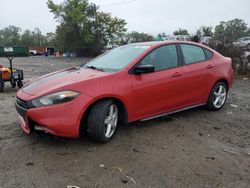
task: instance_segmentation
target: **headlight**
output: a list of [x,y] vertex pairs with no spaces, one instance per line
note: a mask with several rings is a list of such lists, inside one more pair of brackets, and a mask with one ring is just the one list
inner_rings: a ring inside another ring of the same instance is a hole
[[59,92],[53,93],[36,99],[32,100],[32,104],[36,107],[48,106],[50,105],[62,103],[71,101],[72,100],[78,96],[80,95],[80,93],[73,91],[61,91]]

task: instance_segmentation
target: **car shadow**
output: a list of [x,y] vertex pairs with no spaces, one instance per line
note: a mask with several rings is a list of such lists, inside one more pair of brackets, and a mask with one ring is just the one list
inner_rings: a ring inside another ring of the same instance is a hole
[[168,115],[163,116],[149,120],[145,121],[138,121],[130,124],[137,127],[139,127],[138,128],[146,126],[151,126],[149,125],[155,126],[160,125],[156,123],[169,122],[176,120],[181,120],[185,118],[186,117],[194,116],[195,115],[204,112],[210,112],[204,107],[198,107],[196,108],[190,109],[183,111],[175,113]]
[[[150,120],[146,121],[137,121],[123,126],[119,126],[119,130],[110,143],[116,144],[115,143],[120,136],[122,137],[125,135],[131,134],[134,130],[141,129],[152,129],[156,126],[162,126],[162,123],[170,123],[173,121],[179,121],[184,119],[188,117],[192,117],[201,113],[208,112],[207,110],[202,107],[198,107],[198,108],[191,109],[173,114],[164,116]],[[53,146],[59,147],[63,147],[72,145],[73,146],[77,145],[83,147],[88,148],[101,146],[104,144],[93,141],[86,135],[85,135],[78,139],[73,139],[60,137],[56,136],[46,133],[42,132],[37,132],[37,131],[32,134],[28,136],[32,140],[33,144],[40,144],[55,147]]]

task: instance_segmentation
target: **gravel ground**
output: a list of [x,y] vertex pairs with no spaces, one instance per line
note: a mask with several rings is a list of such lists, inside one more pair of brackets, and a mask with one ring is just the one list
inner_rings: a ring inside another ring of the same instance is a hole
[[[94,143],[87,138],[79,140],[64,139],[42,134],[24,135],[16,122],[17,114],[14,107],[14,103],[16,90],[6,86],[4,94],[0,92],[0,188],[11,187],[44,187],[61,188],[71,184],[80,187],[151,187],[227,187],[250,188],[250,80],[243,80],[237,79],[230,93],[228,100],[224,108],[217,112],[210,112],[202,108],[198,108],[145,122],[136,122],[120,128],[113,140],[105,145]],[[60,59],[40,57],[30,57],[28,58],[15,58],[14,63],[15,67],[24,69],[25,81],[48,72],[85,63],[90,59]],[[7,61],[0,57],[0,64],[7,65]]]

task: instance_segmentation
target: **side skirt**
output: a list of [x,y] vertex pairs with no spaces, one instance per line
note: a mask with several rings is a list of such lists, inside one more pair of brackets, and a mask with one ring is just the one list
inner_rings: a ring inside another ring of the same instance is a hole
[[193,106],[187,107],[180,109],[170,112],[169,112],[162,114],[157,115],[147,118],[140,120],[141,121],[145,121],[157,118],[168,115],[183,111],[194,108],[199,107],[205,105],[206,105],[206,103],[202,103],[202,104],[195,105]]

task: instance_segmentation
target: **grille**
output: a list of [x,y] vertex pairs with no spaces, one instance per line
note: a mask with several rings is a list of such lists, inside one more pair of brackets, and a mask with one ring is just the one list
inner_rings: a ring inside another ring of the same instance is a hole
[[16,98],[16,103],[21,107],[25,109],[28,109],[29,107],[27,102],[18,98]]

